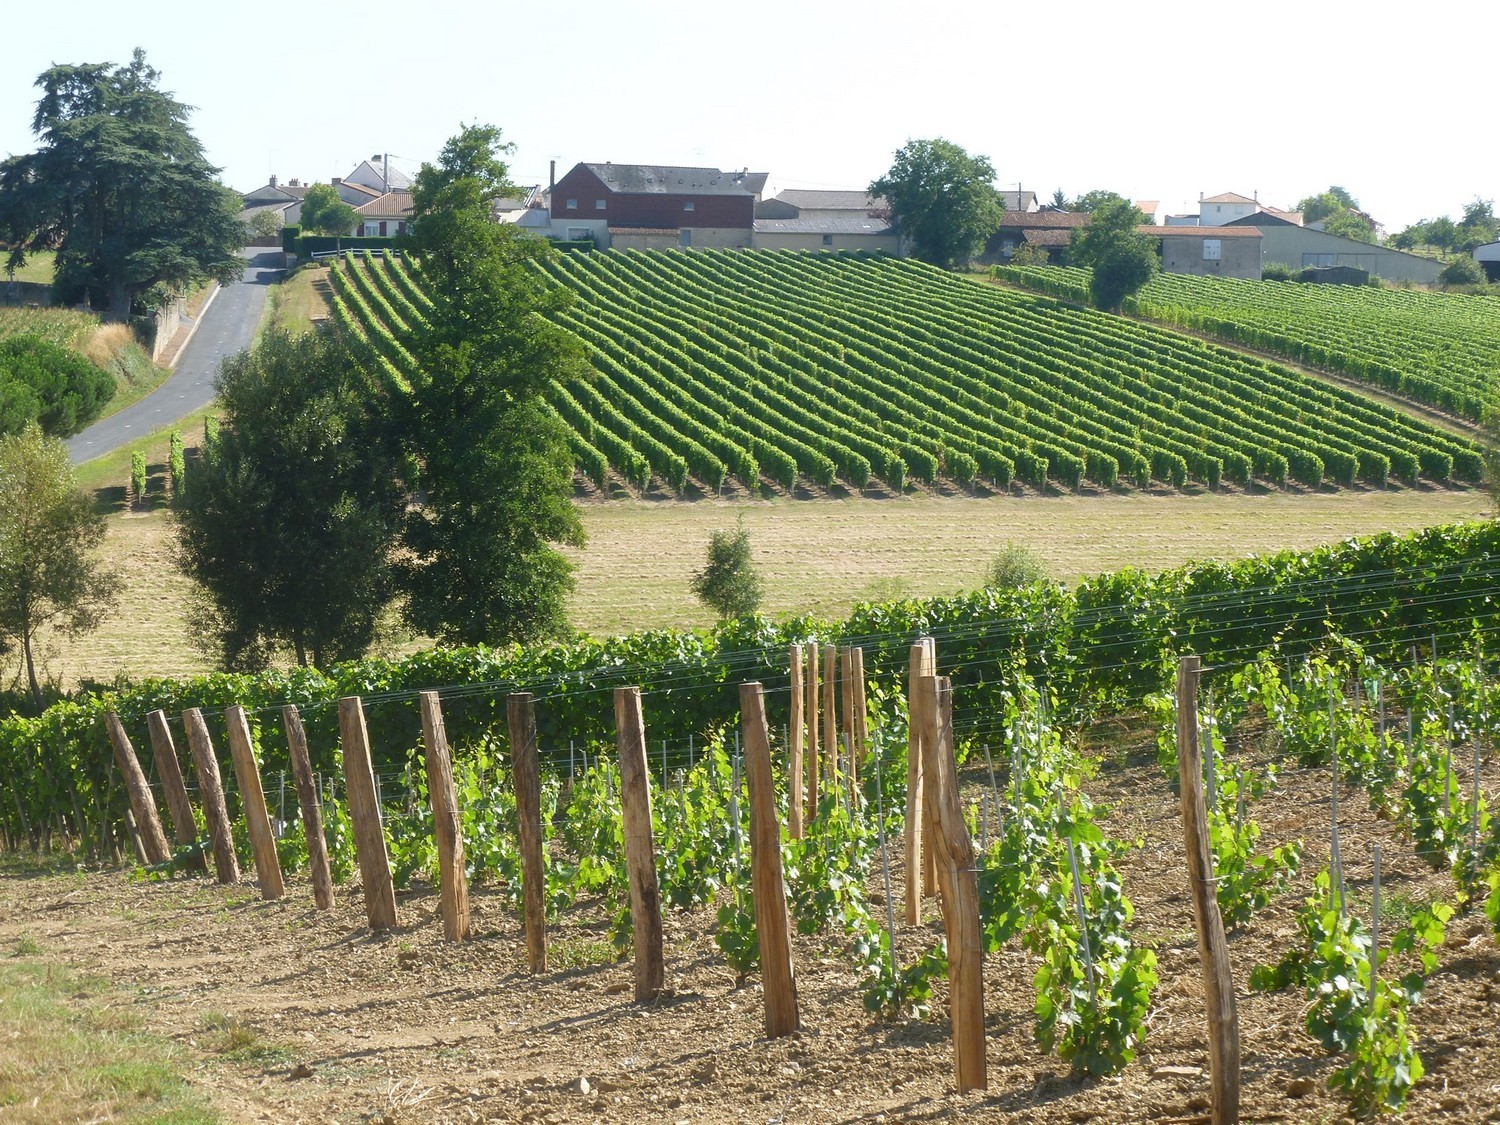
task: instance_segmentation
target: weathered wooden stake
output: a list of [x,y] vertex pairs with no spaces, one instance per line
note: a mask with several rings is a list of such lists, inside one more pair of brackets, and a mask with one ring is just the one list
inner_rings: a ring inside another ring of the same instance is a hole
[[924,867],[923,842],[924,800],[923,739],[927,724],[923,711],[924,695],[919,689],[921,679],[925,674],[926,646],[920,642],[910,647],[908,689],[908,783],[906,812],[905,867],[905,920],[908,925],[921,924],[922,874]]
[[522,865],[522,876],[526,939],[530,969],[534,973],[546,972],[546,883],[540,803],[539,757],[533,696],[529,693],[511,693],[506,701]]
[[162,829],[154,799],[128,736],[116,712],[111,711],[106,714],[106,725],[116,760],[124,782],[146,864],[164,864],[172,855]]
[[282,708],[283,724],[288,742],[290,762],[298,797],[304,835],[308,851],[310,875],[316,909],[329,910],[333,903],[333,887],[324,831],[318,789],[311,767],[308,744],[298,708],[292,704]]
[[838,651],[835,645],[829,644],[823,649],[824,743],[825,774],[825,789],[831,792],[837,783],[839,746],[838,729],[838,696],[837,683]]
[[803,699],[804,695],[803,676],[803,649],[801,645],[792,645],[789,652],[789,705],[790,709],[788,729],[788,826],[791,839],[803,838]]
[[1216,896],[1205,801],[1202,784],[1202,763],[1198,735],[1197,702],[1201,661],[1195,654],[1180,659],[1176,685],[1179,770],[1187,863],[1205,985],[1205,1002],[1208,1018],[1213,1124],[1228,1125],[1239,1120],[1240,1082],[1240,1047],[1236,1003],[1225,934]]
[[638,686],[615,688],[614,696],[621,781],[621,804],[634,931],[635,975],[635,998],[639,1003],[657,998],[664,988],[665,978],[660,893],[654,858],[649,776],[647,767],[645,733]]
[[819,682],[819,647],[815,641],[807,644],[807,658],[805,668],[806,703],[805,716],[807,735],[807,810],[806,823],[810,824],[816,819],[819,802],[819,785],[821,764],[819,750],[820,697]]
[[791,962],[790,931],[781,856],[781,828],[777,817],[769,740],[761,683],[753,682],[739,686],[751,823],[752,888],[761,963],[767,1037],[774,1038],[791,1034],[800,1028],[795,978]]
[[254,864],[263,899],[272,900],[284,896],[284,886],[258,765],[256,761],[247,717],[241,705],[231,705],[225,711],[232,760],[241,796],[242,813],[246,820]]
[[[854,702],[853,651],[852,646],[841,646],[838,651],[839,657],[839,685],[842,729],[843,739],[841,744],[845,771],[847,772],[849,759],[849,751],[854,740]],[[850,793],[853,793],[853,783],[846,778]]]
[[207,725],[199,709],[195,708],[183,712],[185,729],[199,784],[200,798],[209,831],[218,883],[225,884],[238,882],[239,869],[233,843],[231,823],[227,811],[220,773]]
[[983,949],[974,852],[961,804],[953,745],[951,680],[926,675],[918,681],[917,690],[924,697],[923,714],[931,718],[923,742],[925,784],[924,802],[932,832],[932,844],[948,951],[951,1020],[953,1032],[956,1085],[960,1093],[987,1088],[983,984]]
[[857,761],[861,767],[867,762],[870,752],[866,682],[862,647],[855,647],[853,651],[854,667],[854,739],[857,750]]
[[[197,827],[190,799],[186,789],[174,743],[164,711],[156,710],[147,715],[148,732],[152,743],[153,757],[173,824],[174,836],[179,848],[194,844],[197,839]],[[196,870],[206,870],[206,862],[201,854],[191,864]]]
[[437,691],[423,691],[419,695],[428,790],[434,817],[434,832],[440,867],[440,907],[443,918],[445,939],[451,942],[465,941],[470,935],[470,916],[460,815],[449,747]]
[[368,921],[371,929],[376,931],[393,928],[397,923],[394,887],[383,829],[366,725],[360,696],[349,696],[339,700],[339,724],[348,811],[352,822]]

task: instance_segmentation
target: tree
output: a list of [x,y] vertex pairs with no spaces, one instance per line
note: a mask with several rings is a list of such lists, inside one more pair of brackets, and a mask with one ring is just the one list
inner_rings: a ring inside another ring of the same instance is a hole
[[1003,201],[993,186],[995,172],[987,156],[970,156],[963,148],[942,138],[910,141],[895,153],[893,166],[869,187],[870,196],[887,198],[896,228],[911,244],[918,258],[943,267],[968,260],[998,228],[1003,216]]
[[304,196],[300,216],[300,228],[305,232],[330,236],[350,236],[357,219],[355,209],[341,198],[333,186],[321,183],[310,186]]
[[1342,211],[1357,211],[1359,207],[1358,201],[1345,189],[1337,185],[1332,185],[1324,192],[1301,199],[1295,209],[1303,214],[1304,222],[1310,224]]
[[1051,206],[1061,210],[1067,209],[1068,201],[1063,189],[1060,187],[1055,190],[1051,199]]
[[1328,233],[1358,241],[1372,243],[1376,241],[1375,230],[1372,221],[1361,213],[1347,210],[1342,210],[1332,214],[1323,220],[1323,229]]
[[84,297],[120,320],[151,290],[180,292],[211,278],[228,283],[242,274],[243,262],[238,253],[244,238],[239,197],[216,181],[218,169],[209,164],[187,124],[189,108],[158,88],[159,76],[137,48],[130,65],[96,64],[53,66],[34,83],[43,91],[31,127],[42,143],[40,150],[0,162],[0,242],[10,243],[9,270],[21,266],[30,252],[56,250],[54,292],[59,303],[72,305]]
[[1484,270],[1479,262],[1468,256],[1456,256],[1444,268],[1439,275],[1438,282],[1444,286],[1480,285],[1485,283],[1486,277]]
[[39,631],[48,628],[73,637],[94,628],[117,596],[119,581],[94,554],[105,534],[105,520],[93,510],[90,499],[77,488],[65,445],[32,425],[20,434],[0,436],[0,641],[20,645],[32,704],[40,711],[44,705],[35,652]]
[[566,598],[572,587],[572,566],[555,545],[583,545],[583,527],[572,504],[573,461],[564,427],[541,396],[553,380],[565,383],[589,374],[581,342],[547,318],[572,302],[572,292],[549,282],[535,265],[553,253],[546,241],[491,220],[491,201],[513,190],[502,156],[512,150],[494,126],[471,125],[445,145],[436,164],[424,164],[413,187],[413,225],[409,243],[418,255],[433,304],[412,344],[418,367],[409,397],[401,404],[401,432],[420,467],[426,505],[409,513],[402,538],[406,553],[400,573],[412,625],[450,642],[493,644],[555,636],[566,630]]
[[363,655],[373,639],[377,619],[394,594],[390,555],[404,509],[389,415],[339,341],[324,330],[294,338],[283,332],[269,333],[256,348],[225,360],[216,381],[222,424],[185,483],[178,516],[178,564],[201,588],[196,622],[228,668],[262,668],[279,652],[291,651],[300,665],[319,665]]
[[762,602],[762,584],[752,561],[749,537],[741,519],[734,531],[719,529],[711,533],[704,567],[693,575],[690,587],[697,598],[716,613],[722,621],[755,613]]
[[1444,256],[1458,245],[1460,238],[1457,225],[1448,217],[1440,217],[1425,223],[1426,244],[1438,248]]
[[19,335],[0,341],[0,434],[21,432],[30,422],[37,422],[47,435],[62,438],[71,437],[97,418],[116,390],[113,378],[77,353],[34,335]]
[[1092,213],[1108,202],[1127,202],[1124,197],[1114,192],[1102,189],[1094,189],[1083,194],[1071,202],[1068,209],[1072,211],[1084,213]]
[[1139,233],[1140,215],[1132,204],[1122,199],[1105,202],[1093,213],[1087,225],[1072,232],[1069,258],[1074,264],[1091,267],[1090,292],[1096,308],[1118,312],[1125,297],[1133,293],[1150,281],[1159,268],[1157,244],[1150,236]]
[[276,209],[272,208],[266,208],[255,211],[246,225],[248,237],[256,240],[268,239],[279,236],[283,228],[282,214]]

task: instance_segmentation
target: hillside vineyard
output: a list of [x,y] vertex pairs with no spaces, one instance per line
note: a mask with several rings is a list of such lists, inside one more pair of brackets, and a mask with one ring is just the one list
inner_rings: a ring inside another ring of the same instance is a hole
[[[1483,463],[1475,446],[1359,395],[1209,343],[1037,296],[980,284],[913,261],[859,255],[729,251],[610,252],[559,255],[547,270],[579,298],[560,320],[586,343],[597,379],[551,388],[550,405],[567,422],[578,469],[602,487],[610,472],[643,489],[654,479],[676,491],[694,482],[714,492],[731,476],[757,488],[763,478],[786,490],[798,486],[904,489],[909,482],[1046,487],[1252,484],[1318,486],[1479,480]],[[426,305],[416,264],[370,256],[333,267],[334,314],[400,387],[413,360],[402,343]]]
[[[1500,371],[1500,299],[1488,296],[1367,287],[1161,274],[1125,304],[1128,311],[1378,385],[1401,395],[1475,421],[1481,420]],[[1087,301],[1089,273],[1084,269],[1049,266],[1005,266],[996,271],[1006,280],[1074,301]]]

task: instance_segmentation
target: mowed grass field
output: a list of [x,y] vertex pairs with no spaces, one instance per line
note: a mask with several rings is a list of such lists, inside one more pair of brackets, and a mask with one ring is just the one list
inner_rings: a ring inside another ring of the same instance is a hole
[[[1131,565],[1156,570],[1203,558],[1224,558],[1479,517],[1490,508],[1487,494],[1474,490],[1405,489],[1304,494],[1160,494],[979,498],[925,497],[804,501],[600,501],[581,504],[589,545],[574,554],[579,576],[571,611],[576,628],[595,634],[711,624],[712,618],[690,594],[691,575],[701,565],[711,531],[744,522],[765,587],[765,611],[773,615],[808,612],[834,619],[860,601],[956,592],[979,585],[990,561],[1008,541],[1028,545],[1064,581]],[[73,642],[48,641],[49,670],[67,686],[85,679],[108,681],[118,675],[184,675],[210,670],[210,659],[193,645],[188,614],[191,587],[173,568],[174,535],[169,513],[112,515],[104,549],[125,573],[125,589],[118,609],[97,632]],[[422,646],[426,639],[393,633],[386,643],[391,655]]]

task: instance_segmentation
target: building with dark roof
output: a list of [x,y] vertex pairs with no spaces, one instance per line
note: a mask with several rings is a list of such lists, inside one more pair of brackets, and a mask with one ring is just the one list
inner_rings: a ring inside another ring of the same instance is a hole
[[599,247],[663,248],[669,246],[745,247],[751,244],[756,196],[750,185],[756,184],[748,172],[726,173],[717,168],[609,163],[578,163],[551,188],[550,211],[553,231],[571,240],[591,237]]

